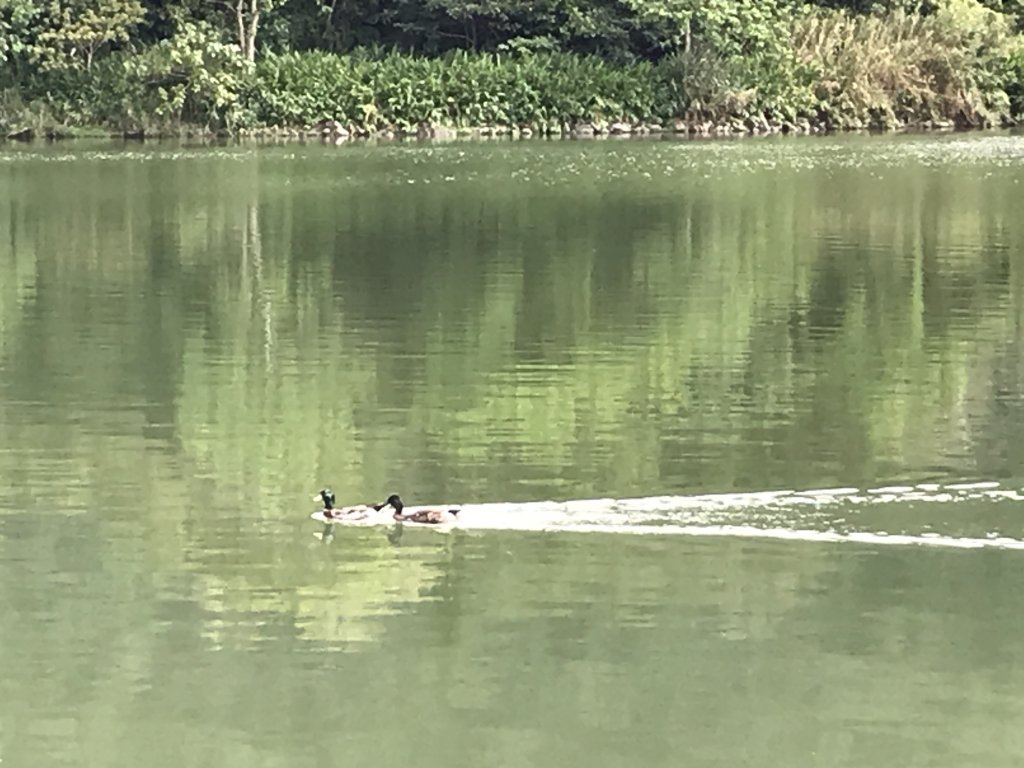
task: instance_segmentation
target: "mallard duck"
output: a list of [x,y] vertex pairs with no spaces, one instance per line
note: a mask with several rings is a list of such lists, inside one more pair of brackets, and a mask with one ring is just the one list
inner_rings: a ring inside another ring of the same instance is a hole
[[313,515],[328,521],[349,521],[366,519],[373,511],[382,509],[383,505],[358,505],[339,508],[335,507],[335,496],[329,488],[325,488],[313,497],[313,501],[322,501],[323,509]]
[[458,507],[427,508],[423,507],[412,508],[405,512],[404,504],[397,494],[392,494],[382,505],[373,507],[379,510],[389,506],[393,511],[393,519],[400,522],[408,522],[430,524],[439,524],[455,522],[456,517],[460,510]]

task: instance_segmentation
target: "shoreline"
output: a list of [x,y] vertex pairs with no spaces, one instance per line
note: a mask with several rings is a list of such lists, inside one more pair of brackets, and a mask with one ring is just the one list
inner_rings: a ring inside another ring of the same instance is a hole
[[976,133],[986,131],[1013,131],[1022,127],[1020,123],[995,126],[962,126],[950,121],[929,121],[891,125],[833,125],[826,122],[813,123],[807,119],[790,122],[771,123],[763,118],[734,119],[720,121],[695,121],[677,120],[670,126],[653,123],[607,123],[585,122],[545,129],[532,126],[478,126],[473,128],[423,125],[412,131],[388,127],[370,130],[360,126],[345,126],[336,121],[325,121],[310,127],[273,127],[226,132],[188,126],[177,131],[115,131],[97,128],[36,130],[25,128],[0,135],[0,144],[19,144],[48,143],[79,140],[153,141],[173,140],[299,142],[315,141],[333,144],[383,142],[427,141],[442,142],[483,139],[505,141],[532,140],[557,140],[710,139],[786,136],[882,135],[951,133]]

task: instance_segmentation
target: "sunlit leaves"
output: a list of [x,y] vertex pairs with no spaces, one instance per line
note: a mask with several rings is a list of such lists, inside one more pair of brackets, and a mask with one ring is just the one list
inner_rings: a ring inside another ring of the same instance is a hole
[[243,84],[252,67],[241,55],[237,45],[224,43],[216,30],[204,23],[184,23],[174,36],[154,46],[141,55],[125,60],[124,64],[129,82],[137,83],[137,102],[143,107],[137,117],[141,120],[148,116],[176,123],[183,121],[212,125],[231,125],[235,116]]
[[29,50],[32,37],[37,26],[39,17],[44,13],[41,4],[35,0],[0,0],[0,63],[15,56],[26,54]]
[[45,24],[36,36],[36,42],[32,49],[33,58],[43,69],[74,68],[91,69],[96,53],[105,46],[116,43],[126,43],[135,27],[143,20],[145,11],[139,0],[59,0],[45,5]]

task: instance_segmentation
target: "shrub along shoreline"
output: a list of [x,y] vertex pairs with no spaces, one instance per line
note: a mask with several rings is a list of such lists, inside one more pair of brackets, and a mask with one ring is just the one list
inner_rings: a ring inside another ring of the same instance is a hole
[[840,130],[963,129],[1013,125],[1024,119],[1024,40],[1009,17],[974,0],[942,0],[926,14],[897,8],[866,14],[808,5],[786,17],[774,44],[689,43],[651,61],[635,56],[618,60],[572,51],[451,51],[435,56],[366,47],[341,54],[315,50],[246,56],[206,21],[181,23],[176,33],[145,48],[123,47],[83,66],[23,67],[18,76],[0,85],[0,135],[10,138],[57,137],[100,133],[132,137],[222,134],[244,136],[347,138],[351,137],[574,136],[627,135],[666,132],[706,135],[831,132]]

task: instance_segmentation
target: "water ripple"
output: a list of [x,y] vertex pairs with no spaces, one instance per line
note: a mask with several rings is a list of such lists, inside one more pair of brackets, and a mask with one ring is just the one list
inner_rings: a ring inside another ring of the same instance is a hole
[[[879,545],[916,545],[965,549],[1024,549],[1024,528],[1017,522],[1013,536],[1004,531],[1008,513],[1012,521],[1024,496],[1020,489],[1006,488],[993,481],[939,485],[932,483],[866,489],[841,488],[606,499],[590,499],[520,503],[492,503],[464,505],[460,514],[460,527],[473,530],[489,530],[732,537],[832,543],[846,542]],[[965,514],[943,514],[954,508],[969,507]]]

